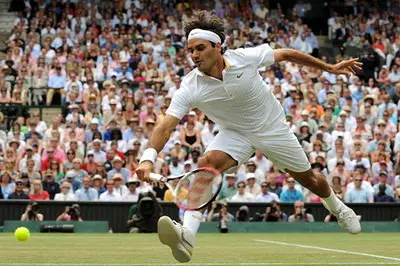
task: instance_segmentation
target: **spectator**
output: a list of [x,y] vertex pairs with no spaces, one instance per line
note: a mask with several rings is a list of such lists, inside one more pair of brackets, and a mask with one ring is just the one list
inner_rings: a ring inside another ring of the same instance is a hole
[[72,193],[70,193],[71,188],[71,184],[67,182],[65,182],[61,184],[60,189],[61,187],[61,192],[56,194],[54,198],[55,201],[76,201],[76,198],[74,194]]
[[385,194],[393,198],[394,198],[394,191],[392,185],[388,184],[387,181],[388,173],[385,171],[381,171],[379,174],[379,183],[378,183],[373,186],[375,194],[375,195],[379,193],[380,193],[381,186],[384,186],[385,188]]
[[3,172],[0,176],[1,189],[1,193],[2,193],[4,199],[8,199],[9,195],[11,195],[15,190],[15,185],[16,185],[12,180],[11,176],[9,172]]
[[263,218],[263,222],[286,222],[288,218],[287,214],[282,211],[280,207],[280,203],[276,201],[272,201],[270,207],[267,207]]
[[246,183],[242,181],[241,181],[237,183],[237,191],[235,195],[228,201],[232,202],[254,202],[254,196],[246,191]]
[[133,177],[129,179],[127,183],[128,188],[128,192],[124,194],[122,199],[123,201],[136,202],[138,201],[139,194],[137,190],[137,189],[140,185],[140,183],[137,178],[133,178]]
[[107,190],[100,195],[99,199],[102,201],[120,201],[122,200],[121,196],[114,191],[114,180],[112,179],[106,181],[106,186]]
[[234,174],[225,174],[225,178],[226,182],[224,182],[223,186],[219,194],[219,200],[225,200],[229,201],[236,193],[237,191],[236,186],[235,184],[237,180],[237,176]]
[[361,177],[355,177],[354,182],[354,188],[350,189],[347,189],[346,193],[345,194],[344,201],[350,203],[373,203],[373,197],[372,192],[362,187],[361,184],[362,180]]
[[374,197],[374,202],[394,202],[394,197],[387,194],[386,190],[387,190],[386,184],[383,183],[378,185],[378,191]]
[[113,177],[117,174],[119,174],[123,179],[125,184],[129,179],[131,174],[131,173],[127,168],[123,167],[123,161],[119,156],[115,156],[113,160],[112,161],[113,166],[112,170],[109,171],[107,175],[108,179],[114,178]]
[[261,189],[260,185],[256,183],[256,175],[253,173],[247,173],[246,176],[246,183],[247,183],[246,187],[245,192],[250,194],[255,198],[261,193]]
[[14,200],[18,199],[22,199],[26,200],[30,198],[28,196],[24,191],[24,186],[22,181],[18,180],[14,183],[16,184],[15,191],[7,197],[9,198],[7,199]]
[[43,189],[44,190],[48,192],[49,196],[50,199],[53,200],[56,194],[60,193],[61,192],[60,188],[59,183],[56,182],[52,171],[51,170],[47,170],[44,174],[44,179],[42,183]]
[[73,204],[71,207],[67,206],[64,211],[64,212],[59,215],[56,219],[57,222],[62,221],[74,221],[83,222],[83,220],[81,216],[80,206],[77,204]]
[[98,195],[97,199],[102,193],[106,191],[106,189],[104,187],[105,180],[101,175],[97,174],[92,177],[92,187],[97,191]]
[[30,201],[27,206],[25,211],[22,215],[20,220],[23,221],[43,221],[44,219],[44,218],[43,214],[40,213],[39,206],[36,201]]
[[290,215],[288,219],[288,222],[314,222],[314,218],[312,214],[308,213],[304,207],[304,203],[301,201],[296,201],[294,204],[294,214]]
[[83,179],[83,186],[75,192],[75,197],[77,201],[97,201],[99,196],[98,193],[95,189],[90,186],[91,184],[91,180],[89,176],[85,176]]
[[29,199],[32,200],[50,200],[49,195],[47,191],[43,190],[41,181],[39,180],[34,180],[31,185],[29,196]]
[[293,203],[297,201],[302,201],[303,199],[303,193],[302,195],[301,191],[297,190],[295,186],[295,181],[292,177],[288,177],[290,178],[287,178],[288,189],[282,191],[281,195],[280,196],[280,201],[282,202]]
[[208,214],[207,218],[207,222],[224,220],[226,222],[231,222],[235,220],[235,216],[228,212],[228,205],[225,203],[221,203],[213,202],[210,212]]
[[255,197],[255,201],[258,202],[262,202],[266,203],[273,202],[279,202],[279,198],[277,194],[273,193],[268,191],[269,187],[268,186],[268,182],[263,182],[261,185],[261,193],[260,193]]

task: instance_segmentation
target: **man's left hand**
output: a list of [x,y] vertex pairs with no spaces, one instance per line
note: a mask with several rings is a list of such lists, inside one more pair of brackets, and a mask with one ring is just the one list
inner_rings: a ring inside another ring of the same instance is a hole
[[329,71],[330,73],[338,75],[343,74],[349,76],[352,74],[356,75],[356,71],[358,70],[362,70],[362,64],[359,60],[359,58],[354,58],[356,59],[344,60],[336,64],[332,65],[331,69],[329,69]]

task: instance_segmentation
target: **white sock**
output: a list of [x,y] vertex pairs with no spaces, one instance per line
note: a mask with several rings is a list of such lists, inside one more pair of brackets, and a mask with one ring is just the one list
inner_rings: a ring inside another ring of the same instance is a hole
[[202,218],[202,213],[199,211],[187,211],[184,213],[183,226],[186,228],[195,236],[199,228]]
[[323,198],[324,204],[325,202],[325,207],[332,213],[337,214],[340,210],[344,204],[343,203],[343,202],[339,200],[339,199],[335,194],[333,190],[331,188],[331,194],[327,198]]

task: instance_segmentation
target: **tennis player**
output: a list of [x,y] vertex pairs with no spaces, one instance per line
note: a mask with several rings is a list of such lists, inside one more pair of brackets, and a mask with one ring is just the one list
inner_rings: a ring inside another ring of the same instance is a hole
[[[207,148],[204,154],[199,160],[199,167],[212,167],[222,172],[246,162],[256,149],[261,151],[282,170],[286,171],[302,185],[323,199],[324,206],[337,217],[339,225],[347,232],[354,234],[361,232],[361,226],[354,212],[336,197],[324,177],[313,173],[308,160],[296,137],[285,122],[285,115],[283,109],[259,74],[259,68],[283,61],[287,61],[323,70],[335,74],[351,75],[361,68],[361,63],[356,59],[348,60],[332,65],[293,49],[272,49],[266,44],[250,48],[223,51],[221,47],[225,40],[223,20],[215,16],[210,16],[203,11],[197,14],[195,19],[185,25],[185,32],[188,42],[188,49],[197,67],[185,76],[179,89],[175,94],[162,122],[157,125],[140,162],[137,172],[138,178],[147,181],[158,153],[162,150],[179,121],[193,108],[198,108],[210,118],[220,125],[220,131]],[[202,213],[198,211],[185,211],[183,226],[165,216],[160,218],[158,225],[159,240],[171,248],[173,256],[180,262],[190,262],[195,243],[195,237],[201,221]]]

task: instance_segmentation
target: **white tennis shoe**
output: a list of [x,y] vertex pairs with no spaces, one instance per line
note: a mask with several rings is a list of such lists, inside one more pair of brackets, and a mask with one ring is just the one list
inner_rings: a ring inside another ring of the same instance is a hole
[[[352,209],[347,206],[343,204],[341,209],[338,213],[334,213],[338,221],[339,226],[349,233],[354,234],[358,234],[361,230],[361,226],[359,221],[360,219]],[[326,207],[325,203],[323,201],[323,205]]]
[[169,246],[175,259],[180,262],[188,262],[191,260],[192,252],[195,244],[194,237],[191,232],[184,227],[180,224],[174,221],[167,216],[162,216],[158,221],[158,232],[159,240],[165,245]]

